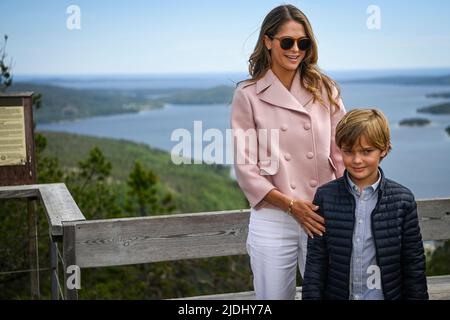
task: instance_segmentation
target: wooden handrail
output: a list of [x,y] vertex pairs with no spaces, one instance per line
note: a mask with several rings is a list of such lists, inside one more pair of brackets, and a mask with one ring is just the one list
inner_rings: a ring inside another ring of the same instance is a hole
[[[75,260],[77,265],[83,268],[123,265],[219,256],[246,254],[245,242],[247,237],[250,210],[230,210],[229,211],[132,218],[99,220],[63,223],[64,228],[72,227],[74,246],[77,254]],[[420,223],[423,240],[439,240],[450,239],[450,199],[418,200],[418,207]]]
[[63,236],[62,222],[84,221],[85,217],[81,212],[64,183],[55,183],[53,184],[42,184],[13,186],[4,186],[0,187],[0,199],[25,198],[39,198],[41,201],[45,210],[49,224],[50,232],[52,236]]

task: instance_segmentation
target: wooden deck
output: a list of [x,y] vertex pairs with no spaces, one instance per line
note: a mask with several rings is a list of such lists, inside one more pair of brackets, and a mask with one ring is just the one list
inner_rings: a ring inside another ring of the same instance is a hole
[[[428,288],[428,292],[431,300],[450,300],[450,275],[443,276],[436,276],[427,278]],[[186,298],[174,299],[172,300],[255,300],[255,296],[254,291],[248,291],[246,292],[233,293],[221,294],[209,295],[190,297]],[[302,287],[297,287],[296,293],[295,300],[301,300]]]

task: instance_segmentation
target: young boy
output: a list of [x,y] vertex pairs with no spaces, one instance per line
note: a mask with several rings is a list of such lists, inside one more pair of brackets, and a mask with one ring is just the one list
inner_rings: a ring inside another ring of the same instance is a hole
[[319,207],[318,211],[325,219],[325,234],[308,240],[307,256],[302,293],[302,299],[348,299],[357,300],[428,299],[425,271],[425,258],[414,197],[409,189],[385,177],[379,165],[390,150],[390,133],[388,123],[385,117],[378,109],[355,109],[346,114],[336,127],[336,144],[341,150],[346,170],[343,176],[318,188],[313,203]]

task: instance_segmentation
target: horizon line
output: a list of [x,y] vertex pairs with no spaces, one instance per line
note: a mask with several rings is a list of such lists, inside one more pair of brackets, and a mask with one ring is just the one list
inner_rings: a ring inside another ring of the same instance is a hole
[[[88,76],[98,77],[105,76],[137,76],[141,77],[146,76],[190,76],[197,75],[195,76],[210,75],[235,74],[248,74],[248,71],[237,71],[216,71],[194,72],[166,72],[164,73],[158,72],[126,73],[55,73],[51,73],[47,74],[43,73],[21,73],[13,74],[13,76],[26,77],[56,77],[79,76],[77,77]],[[390,71],[388,72],[417,71],[450,71],[450,66],[442,66],[440,67],[423,67],[389,68],[367,69],[321,69],[328,73],[331,72],[383,72]]]

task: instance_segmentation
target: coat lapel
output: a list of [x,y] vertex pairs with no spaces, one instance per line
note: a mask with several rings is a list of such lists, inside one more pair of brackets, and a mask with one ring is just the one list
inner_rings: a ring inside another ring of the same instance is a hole
[[311,99],[304,95],[306,89],[301,88],[299,80],[299,74],[297,73],[293,81],[291,92],[284,86],[274,74],[270,68],[266,73],[264,77],[257,81],[256,86],[257,93],[260,99],[266,102],[276,106],[307,114],[308,113],[300,101],[296,100],[301,97],[302,102],[307,102]]
[[290,92],[296,99],[308,112],[310,111],[308,107],[312,106],[311,105],[307,105],[313,100],[313,95],[306,89],[300,84],[300,76],[299,72],[297,72],[292,84]]

